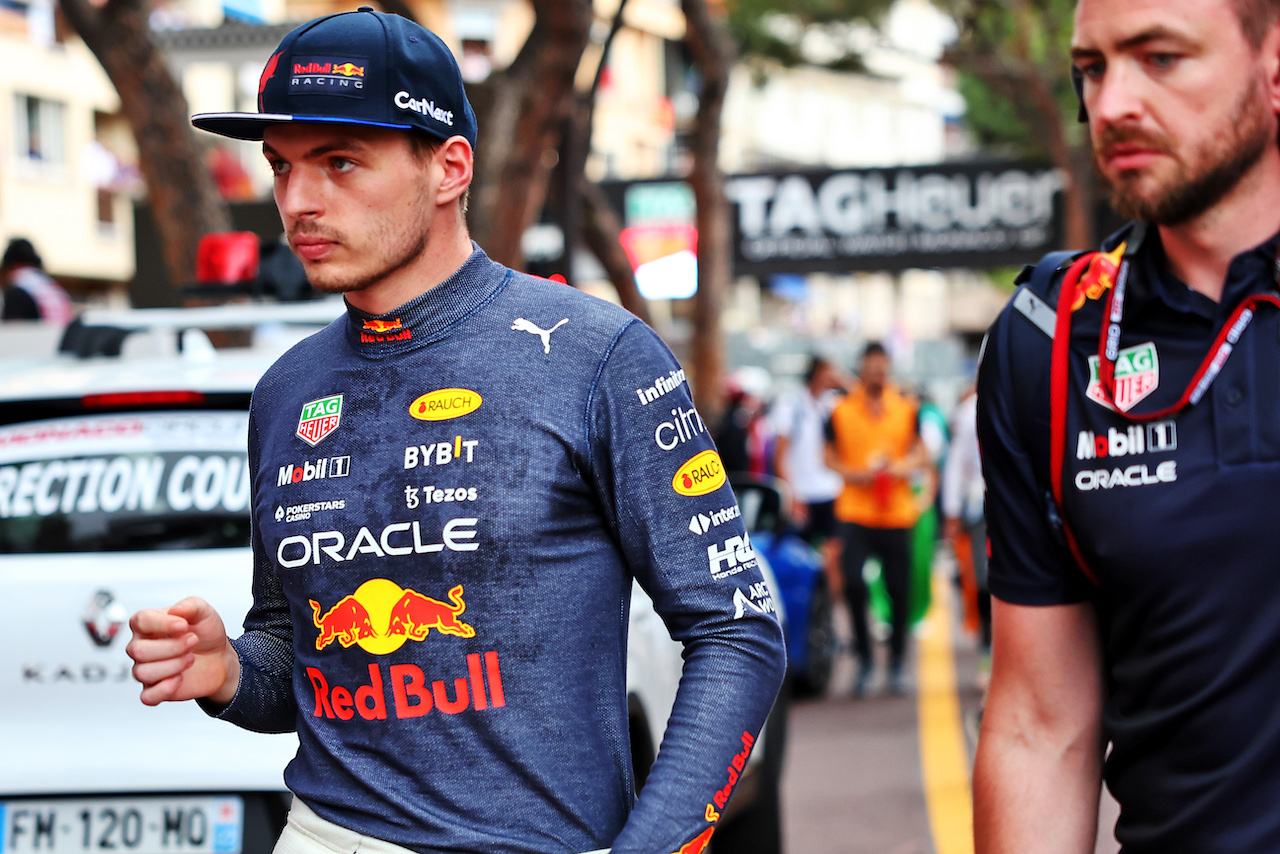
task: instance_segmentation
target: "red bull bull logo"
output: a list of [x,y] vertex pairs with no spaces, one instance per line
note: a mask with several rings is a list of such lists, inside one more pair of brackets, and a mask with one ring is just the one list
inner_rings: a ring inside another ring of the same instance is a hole
[[1086,300],[1097,300],[1115,285],[1117,274],[1127,247],[1127,243],[1122,243],[1111,252],[1107,253],[1098,252],[1093,258],[1081,276],[1079,282],[1080,290],[1071,311],[1075,311],[1083,306]]
[[714,827],[709,827],[692,840],[681,847],[675,854],[702,854],[706,847],[714,831]]
[[322,615],[322,606],[315,600],[309,600],[313,613],[313,621],[319,632],[315,644],[319,651],[336,641],[345,648],[357,645],[370,654],[383,655],[399,649],[407,640],[424,641],[433,629],[438,633],[463,638],[475,637],[475,629],[459,619],[466,607],[463,597],[463,585],[456,585],[449,590],[447,603],[404,588],[386,579],[373,579],[364,583],[353,593],[345,597]]
[[333,69],[333,73],[348,77],[365,77],[365,67],[356,65],[348,61],[342,64],[335,65]]
[[386,320],[372,319],[363,321],[363,330],[379,333],[384,333],[402,328],[402,323],[400,317],[393,320]]

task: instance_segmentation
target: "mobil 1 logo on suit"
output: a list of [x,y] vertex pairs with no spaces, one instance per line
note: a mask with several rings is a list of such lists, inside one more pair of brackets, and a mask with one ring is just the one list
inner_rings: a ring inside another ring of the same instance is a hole
[[1132,424],[1123,429],[1110,428],[1106,431],[1081,430],[1078,436],[1075,458],[1082,460],[1125,457],[1150,453],[1171,452],[1177,450],[1177,430],[1175,421],[1168,420],[1145,424]]

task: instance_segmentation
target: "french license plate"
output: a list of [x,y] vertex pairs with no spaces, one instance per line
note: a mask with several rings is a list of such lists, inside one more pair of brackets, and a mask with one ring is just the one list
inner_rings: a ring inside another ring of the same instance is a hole
[[0,801],[0,854],[204,854],[241,854],[243,831],[243,799],[233,796],[202,797],[148,797],[22,800]]

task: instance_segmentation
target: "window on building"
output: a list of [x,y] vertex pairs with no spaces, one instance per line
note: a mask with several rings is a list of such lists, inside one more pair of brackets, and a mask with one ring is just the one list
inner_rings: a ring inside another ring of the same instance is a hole
[[19,93],[15,97],[15,151],[19,159],[55,165],[65,165],[64,122],[65,106],[60,102]]

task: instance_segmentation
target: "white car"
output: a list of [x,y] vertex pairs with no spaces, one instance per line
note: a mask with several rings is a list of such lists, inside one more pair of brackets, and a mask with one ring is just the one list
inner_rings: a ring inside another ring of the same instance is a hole
[[[289,809],[282,771],[298,747],[294,735],[260,735],[209,719],[193,702],[142,706],[125,649],[129,615],[142,607],[164,607],[190,595],[202,595],[223,615],[233,636],[250,605],[249,492],[246,450],[248,398],[257,380],[284,347],[341,313],[341,301],[290,307],[238,307],[89,314],[62,342],[66,353],[4,359],[0,379],[0,586],[8,611],[0,622],[0,709],[5,744],[0,750],[0,854],[99,854],[112,849],[130,854],[268,854]],[[627,676],[635,772],[640,785],[655,757],[682,671],[682,655],[638,585],[632,602]],[[752,767],[773,769],[765,786],[744,781],[725,818],[746,830],[757,814],[776,824],[776,766],[758,749]],[[254,331],[258,346],[214,349],[207,332],[229,328]],[[743,808],[754,797],[766,805],[760,813]],[[760,852],[777,851],[767,840]]]

